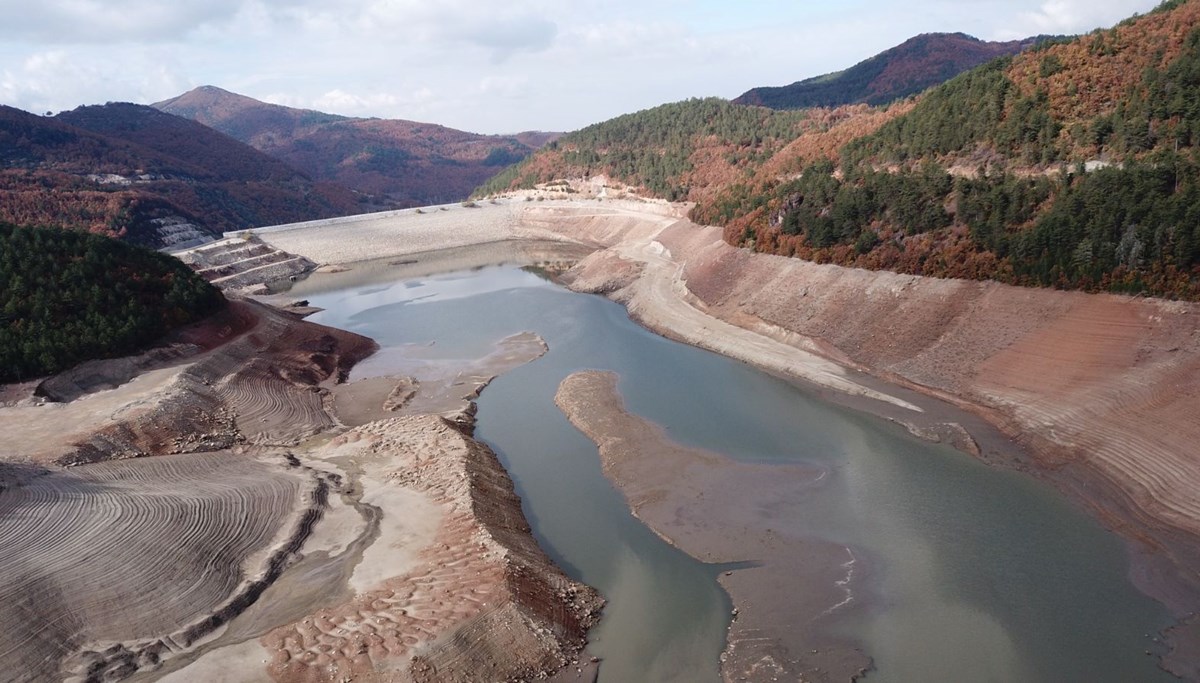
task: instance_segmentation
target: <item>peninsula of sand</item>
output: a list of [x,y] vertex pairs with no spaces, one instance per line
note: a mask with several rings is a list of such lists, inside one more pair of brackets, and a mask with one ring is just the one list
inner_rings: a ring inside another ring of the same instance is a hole
[[[996,283],[936,279],[844,268],[755,253],[725,244],[719,229],[695,225],[684,217],[689,207],[633,197],[599,179],[494,198],[467,205],[398,212],[359,219],[283,226],[262,231],[258,237],[275,248],[332,267],[380,257],[396,263],[422,262],[433,254],[484,248],[491,252],[554,241],[585,246],[592,252],[562,277],[573,290],[603,294],[625,304],[634,319],[660,334],[736,358],[808,385],[824,396],[896,420],[918,436],[954,445],[997,466],[1016,468],[1045,479],[1127,540],[1133,556],[1133,579],[1140,589],[1169,606],[1179,621],[1168,635],[1173,648],[1162,666],[1189,679],[1200,678],[1197,613],[1200,605],[1200,448],[1200,305],[1161,300],[1012,287]],[[741,657],[739,667],[755,668]],[[627,499],[638,495],[624,486]]]
[[533,540],[508,476],[491,451],[472,438],[474,396],[495,376],[544,354],[547,345],[534,334],[520,334],[500,341],[490,353],[447,377],[398,377],[346,382],[351,366],[377,349],[368,338],[302,321],[299,316],[251,301],[234,299],[227,310],[139,357],[89,363],[40,383],[5,387],[0,427],[5,436],[0,463],[0,666],[10,681],[347,681],[454,681],[530,679],[554,674],[575,661],[601,605],[595,592],[560,573]]

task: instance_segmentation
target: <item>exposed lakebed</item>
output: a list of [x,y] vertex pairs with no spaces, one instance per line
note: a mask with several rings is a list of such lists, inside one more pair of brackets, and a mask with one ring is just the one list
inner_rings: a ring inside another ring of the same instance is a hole
[[1165,609],[1136,591],[1128,579],[1128,555],[1121,541],[1044,485],[1017,473],[995,470],[946,447],[931,445],[880,419],[819,401],[801,389],[732,360],[658,337],[631,323],[622,307],[598,297],[574,294],[516,267],[493,267],[420,279],[340,287],[337,275],[317,277],[293,291],[325,310],[311,320],[374,337],[385,350],[356,367],[355,378],[404,372],[392,366],[398,356],[436,361],[480,358],[502,338],[532,330],[548,342],[544,358],[497,378],[479,399],[477,437],[493,446],[513,478],[538,541],[570,575],[599,589],[608,600],[604,618],[592,634],[590,650],[602,659],[601,681],[716,681],[732,605],[716,579],[737,566],[706,565],[673,548],[633,517],[620,493],[603,476],[595,445],[571,425],[553,401],[560,381],[580,369],[611,370],[619,376],[618,388],[629,412],[663,426],[673,440],[748,463],[802,465],[823,472],[822,480],[780,511],[781,533],[843,547],[858,566],[830,628],[874,658],[876,668],[866,680],[1088,680],[1093,681],[1172,680],[1156,668],[1154,634],[1171,622]]

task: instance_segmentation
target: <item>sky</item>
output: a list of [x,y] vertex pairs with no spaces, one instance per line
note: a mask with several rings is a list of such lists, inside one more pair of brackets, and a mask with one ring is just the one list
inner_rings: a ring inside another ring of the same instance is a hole
[[735,97],[751,87],[784,84],[845,68],[923,32],[964,32],[986,40],[1009,40],[1033,35],[1083,33],[1153,9],[1160,0],[745,0],[303,0],[0,0],[0,103],[43,114],[117,100],[149,104],[203,85],[214,85],[269,102],[347,115],[418,120],[481,133],[510,133],[528,130],[570,131],[618,115],[692,97]]

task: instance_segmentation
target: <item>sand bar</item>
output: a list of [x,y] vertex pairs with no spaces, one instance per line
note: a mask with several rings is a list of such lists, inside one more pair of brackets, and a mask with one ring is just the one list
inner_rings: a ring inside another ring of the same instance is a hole
[[[1178,302],[1012,287],[995,283],[944,280],[844,268],[755,253],[726,245],[719,229],[693,225],[682,218],[686,205],[589,198],[525,202],[518,196],[502,205],[484,205],[462,220],[479,221],[477,238],[487,241],[516,237],[565,240],[593,247],[597,251],[566,275],[573,289],[604,294],[625,303],[639,321],[651,329],[832,390],[877,393],[897,401],[868,399],[860,406],[902,422],[919,434],[949,441],[991,462],[1026,470],[1053,483],[1130,542],[1135,558],[1134,579],[1143,590],[1170,606],[1182,623],[1171,636],[1180,642],[1200,636],[1200,500],[1193,494],[1200,486],[1200,423],[1194,407],[1200,403],[1200,306]],[[357,232],[353,223],[296,234],[288,244],[302,255],[349,263],[363,252],[409,253],[410,247],[390,236],[420,229],[406,216],[399,225]],[[978,416],[946,424],[896,404],[898,400],[940,414],[943,401]],[[1189,657],[1167,658],[1167,665],[1180,674],[1200,679],[1200,663]],[[976,436],[980,417],[1010,442]],[[424,235],[425,245],[453,237]],[[775,358],[761,338],[778,344]]]

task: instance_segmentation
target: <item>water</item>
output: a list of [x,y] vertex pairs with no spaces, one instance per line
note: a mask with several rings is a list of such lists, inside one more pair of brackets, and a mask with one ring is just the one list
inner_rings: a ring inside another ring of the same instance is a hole
[[[716,681],[730,605],[715,580],[721,569],[698,562],[667,545],[630,515],[621,495],[604,480],[595,446],[572,427],[552,402],[559,381],[579,369],[614,370],[629,410],[664,425],[675,440],[755,462],[809,462],[829,468],[831,481],[804,502],[804,532],[863,550],[871,567],[872,608],[842,621],[840,630],[861,642],[877,664],[868,681],[1171,681],[1143,651],[1157,649],[1149,637],[1171,622],[1164,608],[1135,591],[1127,578],[1128,556],[1121,542],[1044,485],[1018,474],[993,470],[954,450],[921,442],[885,421],[821,402],[786,382],[729,359],[660,338],[631,323],[622,307],[597,297],[574,294],[517,268],[497,267],[418,280],[302,294],[326,310],[313,320],[373,336],[382,346],[436,343],[424,353],[451,359],[481,357],[495,340],[526,330],[537,331],[551,346],[547,356],[495,380],[480,399],[477,436],[494,447],[515,482],[539,543],[570,575],[599,589],[609,601],[589,648],[603,659],[602,681]],[[355,372],[371,374],[372,359]]]

